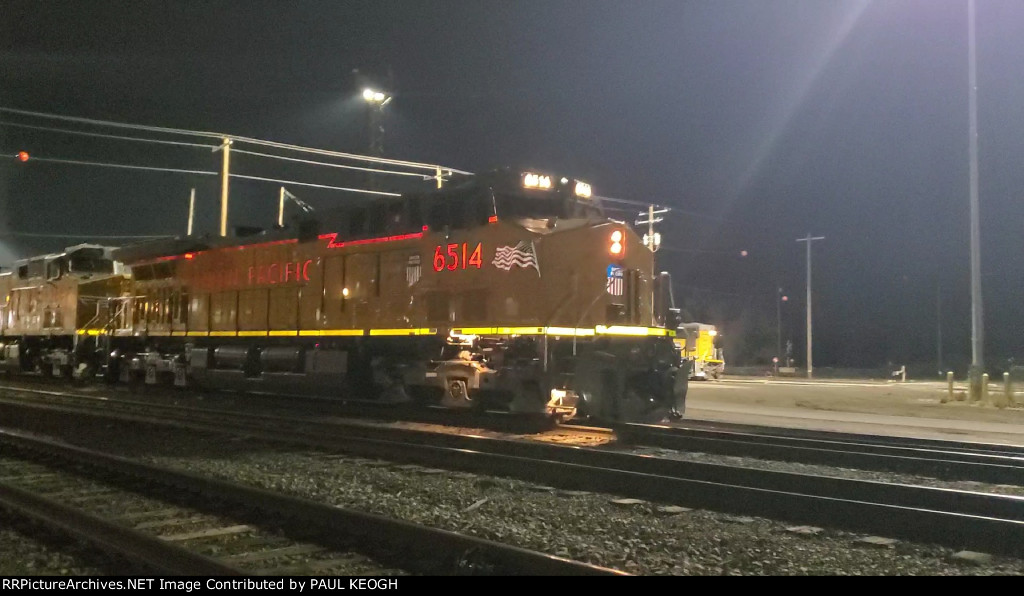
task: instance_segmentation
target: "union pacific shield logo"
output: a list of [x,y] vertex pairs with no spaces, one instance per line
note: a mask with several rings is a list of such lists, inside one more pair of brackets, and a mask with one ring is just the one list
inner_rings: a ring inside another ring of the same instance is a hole
[[411,255],[408,260],[406,271],[406,279],[409,286],[411,286],[418,282],[421,276],[421,261],[419,255]]
[[624,291],[623,268],[615,265],[609,265],[607,269],[607,290],[610,295],[615,296],[622,296]]

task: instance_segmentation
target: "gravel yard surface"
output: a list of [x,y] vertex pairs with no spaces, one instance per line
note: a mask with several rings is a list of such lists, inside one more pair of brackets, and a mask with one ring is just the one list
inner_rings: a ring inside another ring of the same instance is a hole
[[63,537],[52,534],[23,520],[11,516],[8,512],[0,510],[0,577],[39,575],[52,576],[86,576],[131,574],[137,572],[125,563],[100,555],[90,545],[66,541]]
[[242,438],[119,425],[83,423],[72,429],[64,423],[62,435],[70,442],[344,506],[470,534],[640,574],[728,574],[747,575],[836,574],[901,575],[1024,574],[1024,559],[957,556],[951,549],[900,542],[860,541],[863,537],[837,530],[796,527],[783,521],[738,517],[707,510],[680,510],[605,494],[562,491],[514,480],[401,465],[293,447],[269,445]]

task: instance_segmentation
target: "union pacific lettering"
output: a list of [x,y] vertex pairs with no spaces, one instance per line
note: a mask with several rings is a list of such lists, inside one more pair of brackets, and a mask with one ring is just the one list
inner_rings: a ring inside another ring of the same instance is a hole
[[191,270],[183,271],[181,277],[187,284],[201,290],[220,290],[238,286],[240,280],[240,276],[237,270],[223,266],[219,267],[207,267],[197,267]]
[[274,284],[304,281],[310,281],[310,269],[313,264],[312,258],[304,261],[273,263],[266,265],[257,265],[248,267],[248,285],[254,285]]

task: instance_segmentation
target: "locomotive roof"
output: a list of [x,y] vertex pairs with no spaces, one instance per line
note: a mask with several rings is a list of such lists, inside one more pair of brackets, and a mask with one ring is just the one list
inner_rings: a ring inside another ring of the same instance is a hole
[[[542,229],[543,225],[530,226],[532,221],[545,223],[554,216],[566,220],[602,213],[600,204],[589,199],[589,185],[571,179],[504,168],[480,174],[454,176],[445,187],[424,192],[410,192],[397,197],[385,197],[310,213],[297,214],[284,228],[273,227],[267,229],[237,228],[234,236],[223,237],[208,235],[159,239],[115,249],[113,255],[119,262],[132,263],[157,259],[164,256],[228,247],[290,239],[311,240],[324,233],[348,230],[357,223],[372,226],[368,221],[404,210],[406,217],[417,222],[414,227],[418,231],[423,224],[432,224],[437,206],[468,200],[473,204],[503,217],[500,204],[507,206],[509,217],[523,223],[527,227]],[[547,185],[541,188],[531,187],[526,181],[532,176],[534,181],[544,179]],[[585,184],[588,194],[581,198],[576,187]],[[544,210],[565,212],[555,216]],[[464,205],[460,203],[454,210],[461,211]]]
[[30,262],[42,260],[51,260],[65,256],[69,256],[82,250],[92,249],[93,250],[99,250],[105,258],[112,258],[111,254],[115,248],[102,245],[84,243],[65,248],[63,252],[57,253],[50,253],[42,255],[38,255],[21,259],[14,261],[18,265],[22,265]]

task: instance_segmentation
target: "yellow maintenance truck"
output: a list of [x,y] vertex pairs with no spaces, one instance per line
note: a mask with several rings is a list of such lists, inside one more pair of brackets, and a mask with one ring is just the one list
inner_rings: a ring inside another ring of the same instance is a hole
[[675,342],[681,351],[682,357],[691,360],[693,364],[690,378],[696,380],[717,379],[723,375],[725,366],[724,356],[721,348],[716,347],[718,332],[714,325],[699,323],[683,323],[678,326]]

